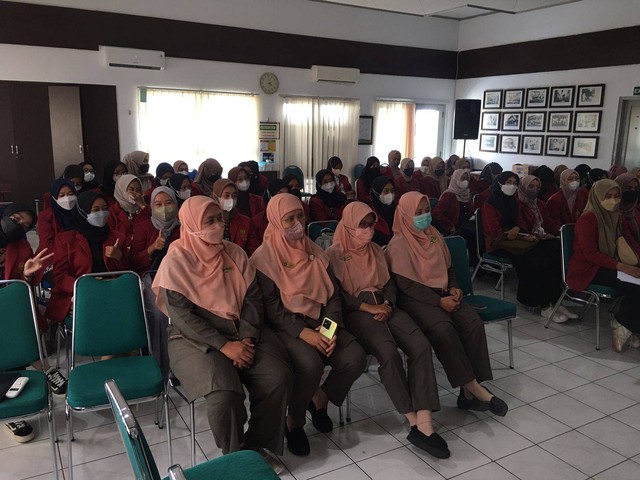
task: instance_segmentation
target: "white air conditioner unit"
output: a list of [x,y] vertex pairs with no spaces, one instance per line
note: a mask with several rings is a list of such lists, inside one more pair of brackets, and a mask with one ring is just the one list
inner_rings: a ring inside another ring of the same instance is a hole
[[327,82],[347,84],[355,84],[359,81],[360,70],[353,68],[345,68],[326,66],[313,65],[311,68],[312,81],[317,82]]
[[165,54],[161,51],[144,50],[105,46],[100,46],[99,49],[103,62],[105,66],[126,68],[130,68],[154,70],[165,70]]

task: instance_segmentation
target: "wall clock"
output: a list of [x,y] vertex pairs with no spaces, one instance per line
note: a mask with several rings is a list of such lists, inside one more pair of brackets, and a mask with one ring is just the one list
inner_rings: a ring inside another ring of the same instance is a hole
[[279,85],[279,81],[277,76],[274,73],[268,72],[261,75],[259,82],[261,88],[264,93],[268,94],[272,94],[278,91]]

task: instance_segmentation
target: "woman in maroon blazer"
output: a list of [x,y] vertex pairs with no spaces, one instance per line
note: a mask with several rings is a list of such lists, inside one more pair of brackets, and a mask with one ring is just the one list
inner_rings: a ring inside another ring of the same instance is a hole
[[419,179],[414,177],[414,161],[410,158],[405,158],[401,161],[400,168],[400,175],[394,179],[396,198],[396,203],[406,192],[413,191],[419,192],[420,190]]
[[548,200],[546,204],[550,219],[549,232],[557,232],[563,224],[575,223],[582,213],[587,203],[588,190],[580,188],[580,178],[578,173],[572,169],[566,169],[560,175],[560,190],[552,195]]
[[328,170],[322,169],[316,175],[316,193],[311,198],[309,203],[311,218],[311,222],[331,220],[341,221],[342,212],[347,202],[347,197],[339,191],[335,181],[334,174]]
[[142,186],[139,179],[135,176],[130,174],[124,174],[116,182],[114,194],[116,201],[109,209],[108,224],[110,229],[120,233],[125,241],[124,247],[129,247],[132,238],[134,226],[150,218],[150,210],[144,199],[143,195]]
[[258,248],[259,244],[258,239],[252,226],[250,218],[238,212],[237,205],[237,197],[238,191],[235,183],[228,179],[219,179],[213,185],[213,189],[212,198],[220,203],[225,223],[223,239],[234,243],[241,247],[250,256]]
[[372,203],[370,191],[374,180],[381,175],[380,170],[380,162],[378,158],[374,156],[370,156],[367,160],[365,165],[357,182],[357,200],[369,205]]
[[355,199],[356,195],[350,182],[347,176],[342,174],[343,167],[343,163],[341,159],[337,156],[333,156],[328,160],[327,169],[332,172],[335,178],[336,182],[336,189],[340,192],[347,196],[348,199],[351,200]]
[[228,179],[235,183],[237,190],[237,202],[236,207],[241,214],[250,218],[264,211],[265,207],[262,197],[254,194],[249,191],[251,185],[250,181],[251,175],[251,170],[247,167],[235,167],[228,171]]

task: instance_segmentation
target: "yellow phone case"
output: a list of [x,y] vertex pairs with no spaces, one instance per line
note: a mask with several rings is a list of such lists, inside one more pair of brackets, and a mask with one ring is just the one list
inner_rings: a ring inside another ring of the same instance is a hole
[[330,340],[334,337],[337,327],[337,323],[333,321],[327,317],[324,317],[319,331],[321,334]]

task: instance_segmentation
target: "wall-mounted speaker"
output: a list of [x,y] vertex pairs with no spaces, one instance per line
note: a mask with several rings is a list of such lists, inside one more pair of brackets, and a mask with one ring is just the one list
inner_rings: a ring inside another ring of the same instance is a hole
[[475,99],[461,99],[456,101],[454,123],[454,139],[477,139],[478,137],[481,105],[481,100]]

